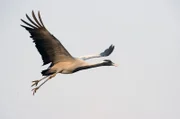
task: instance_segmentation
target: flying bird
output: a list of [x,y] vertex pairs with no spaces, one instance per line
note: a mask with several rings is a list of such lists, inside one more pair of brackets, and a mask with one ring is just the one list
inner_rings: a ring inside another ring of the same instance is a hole
[[[36,87],[32,89],[34,95],[39,88],[49,80],[56,76],[56,74],[60,73],[65,74],[69,74],[74,73],[78,71],[87,69],[92,68],[94,68],[102,66],[115,66],[117,65],[110,60],[104,60],[101,62],[92,64],[85,61],[93,58],[97,58],[109,56],[113,51],[114,50],[114,46],[112,45],[101,53],[93,55],[81,56],[83,57],[76,58],[71,55],[61,43],[58,39],[49,32],[44,25],[39,10],[38,13],[38,17],[35,16],[34,11],[32,11],[32,15],[33,21],[26,13],[26,16],[29,21],[29,23],[22,19],[20,20],[26,25],[20,25],[23,27],[30,33],[30,38],[32,38],[35,45],[41,56],[43,61],[43,65],[51,64],[50,65],[47,69],[46,69],[41,72],[42,76],[45,76],[41,79],[32,81],[32,87],[36,85]],[[43,80],[45,80],[39,86],[38,83]]]

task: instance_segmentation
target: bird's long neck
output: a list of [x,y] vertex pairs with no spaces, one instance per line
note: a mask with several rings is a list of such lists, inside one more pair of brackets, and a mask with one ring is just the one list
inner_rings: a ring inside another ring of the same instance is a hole
[[109,66],[105,64],[107,63],[103,62],[100,62],[102,63],[98,63],[84,66],[77,67],[73,72],[73,73],[78,71],[87,69],[92,68],[94,68],[102,66]]

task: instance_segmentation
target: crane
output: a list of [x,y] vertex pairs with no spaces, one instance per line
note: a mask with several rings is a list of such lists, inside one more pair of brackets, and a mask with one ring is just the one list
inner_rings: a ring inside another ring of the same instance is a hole
[[[44,65],[50,64],[50,66],[46,69],[41,72],[42,76],[45,76],[39,80],[36,80],[32,81],[32,87],[36,85],[36,87],[32,89],[33,93],[33,96],[37,91],[37,90],[49,80],[56,76],[56,74],[60,73],[65,74],[71,74],[76,72],[82,70],[99,67],[102,66],[118,66],[110,60],[108,59],[102,61],[102,62],[91,64],[93,63],[88,63],[86,60],[94,58],[97,58],[109,56],[113,51],[114,50],[114,46],[112,45],[101,53],[93,55],[82,56],[82,57],[77,58],[72,56],[61,43],[58,39],[49,32],[44,25],[39,10],[38,13],[38,17],[36,17],[34,11],[32,11],[32,15],[33,21],[26,13],[26,16],[30,23],[29,23],[22,19],[20,20],[26,25],[20,25],[23,27],[30,33],[30,38],[32,38],[35,45],[42,58],[43,62],[43,66]],[[38,83],[43,80],[45,80],[39,86]]]

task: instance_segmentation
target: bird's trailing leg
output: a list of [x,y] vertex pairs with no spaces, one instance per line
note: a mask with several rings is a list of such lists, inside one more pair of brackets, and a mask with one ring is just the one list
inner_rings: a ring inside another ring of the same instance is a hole
[[[37,87],[32,89],[33,93],[33,96],[35,94],[37,90],[49,80],[54,77],[55,77],[57,73],[53,73],[55,74],[50,75],[44,82]],[[42,79],[40,80],[42,80],[46,78],[46,77]]]
[[44,76],[46,77],[41,78],[43,79],[37,80],[32,81],[33,85],[32,83],[31,87],[39,85],[38,84],[38,83],[48,77],[49,76]]

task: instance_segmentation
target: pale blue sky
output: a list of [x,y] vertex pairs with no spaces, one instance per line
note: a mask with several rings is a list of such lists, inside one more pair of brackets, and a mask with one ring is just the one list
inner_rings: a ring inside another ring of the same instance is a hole
[[[54,0],[47,1],[41,0],[2,0],[0,6],[0,10],[1,20],[0,24],[1,42],[0,47],[1,59],[0,108],[0,119],[28,119],[39,118],[47,119],[51,118],[56,119],[146,119],[180,119],[180,85],[180,37],[179,33],[180,29],[180,13],[179,8],[180,2],[176,0],[153,0],[149,1],[141,0],[128,0],[124,1],[116,0],[93,0],[89,1],[81,0],[68,0],[64,1]],[[93,53],[97,53],[103,50],[111,44],[114,44],[116,47],[113,53],[109,58],[120,65],[119,67],[105,67],[83,71],[70,75],[58,75],[42,87],[35,96],[32,96],[31,89],[31,81],[42,78],[40,72],[45,67],[41,67],[42,63],[41,58],[34,45],[29,37],[29,33],[19,26],[21,23],[20,18],[26,19],[24,14],[28,13],[30,15],[33,9],[36,13],[40,9],[44,23],[50,32],[57,37],[73,56],[79,56]]]

